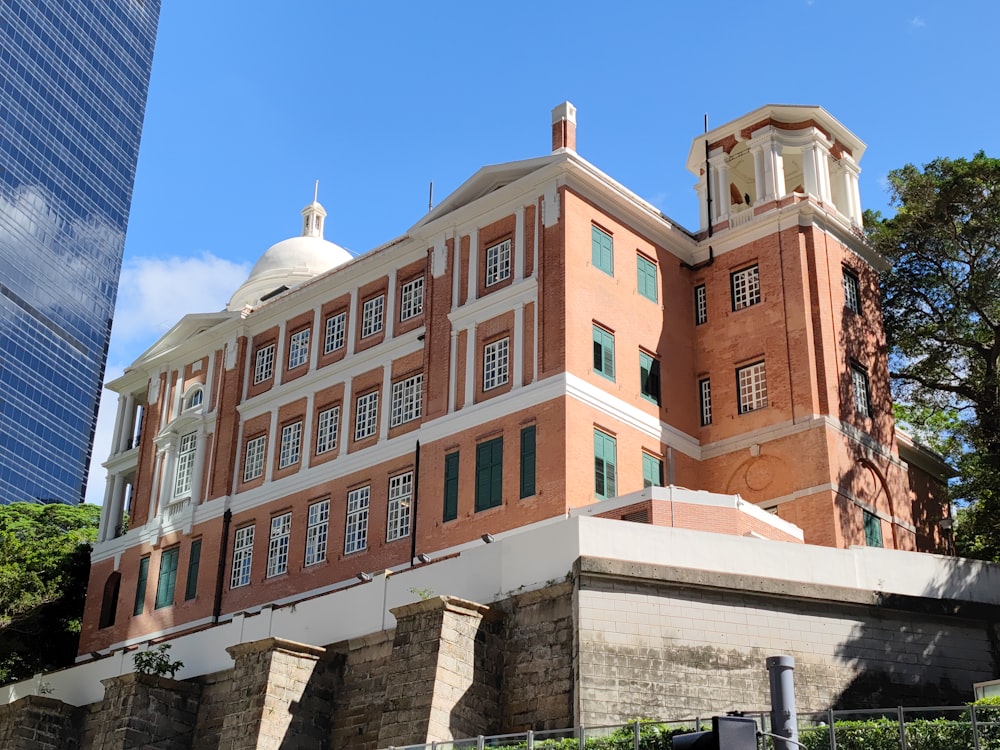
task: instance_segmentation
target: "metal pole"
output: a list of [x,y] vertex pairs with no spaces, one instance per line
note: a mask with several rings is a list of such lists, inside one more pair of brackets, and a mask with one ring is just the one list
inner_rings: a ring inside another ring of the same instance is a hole
[[634,723],[633,729],[634,735],[633,750],[640,750],[640,733],[641,729],[640,720],[636,719]]
[[980,743],[978,726],[976,706],[970,704],[971,730],[972,728],[974,750],[980,750]]
[[794,667],[794,658],[790,656],[773,656],[766,659],[766,664],[769,674],[771,705],[771,731],[776,735],[787,738],[789,742],[775,738],[775,750],[798,750],[798,736],[793,677]]
[[835,716],[832,708],[828,710],[828,717],[830,741],[830,750],[837,750],[837,744],[835,726]]

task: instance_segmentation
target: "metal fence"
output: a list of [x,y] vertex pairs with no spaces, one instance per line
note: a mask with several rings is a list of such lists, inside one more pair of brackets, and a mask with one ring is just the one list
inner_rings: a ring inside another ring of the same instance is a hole
[[[1000,705],[965,706],[903,707],[877,709],[824,711],[797,714],[800,744],[804,750],[1000,750]],[[711,716],[676,720],[642,720],[623,724],[600,726],[580,726],[564,729],[520,732],[387,748],[382,750],[525,750],[542,749],[569,750],[657,750],[670,747],[673,734],[711,729]],[[759,731],[771,732],[769,713],[746,713],[742,715],[755,719]],[[771,750],[773,743],[765,736],[757,741],[761,750]]]

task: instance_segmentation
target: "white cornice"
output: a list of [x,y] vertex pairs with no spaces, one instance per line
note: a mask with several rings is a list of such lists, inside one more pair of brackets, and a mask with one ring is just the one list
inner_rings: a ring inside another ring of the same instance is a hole
[[537,282],[535,277],[516,280],[504,289],[485,295],[464,305],[452,309],[447,315],[453,330],[460,330],[485,321],[511,311],[518,305],[523,305],[537,301]]

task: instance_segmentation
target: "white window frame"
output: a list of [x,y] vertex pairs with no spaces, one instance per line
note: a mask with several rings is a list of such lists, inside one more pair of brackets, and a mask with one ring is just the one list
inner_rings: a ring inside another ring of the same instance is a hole
[[339,349],[344,347],[346,340],[346,312],[341,312],[330,316],[325,320],[324,337],[324,354],[328,354]]
[[699,381],[699,398],[701,422],[702,427],[712,424],[711,382],[709,378],[704,378]]
[[378,423],[378,390],[358,395],[356,402],[355,441],[367,438],[377,433]]
[[739,413],[744,414],[764,408],[768,406],[765,362],[763,360],[738,368],[737,372],[739,407]]
[[254,380],[254,384],[259,384],[273,377],[274,369],[275,344],[271,343],[258,349],[255,355]]
[[196,387],[189,392],[185,398],[183,407],[184,411],[192,410],[202,405],[204,401],[204,392],[202,387]]
[[299,463],[301,456],[302,430],[303,424],[301,420],[283,427],[281,437],[279,459],[279,468],[284,468]]
[[304,566],[309,566],[317,564],[326,560],[329,531],[330,502],[328,498],[310,505],[308,510]]
[[413,472],[408,472],[391,477],[389,481],[386,541],[391,542],[410,535],[411,512],[413,484]]
[[254,533],[255,528],[253,524],[236,529],[233,550],[233,560],[231,574],[230,589],[249,585],[251,577]]
[[308,360],[309,350],[310,332],[310,328],[305,328],[292,334],[290,338],[288,358],[288,369],[290,370],[306,364]]
[[244,483],[260,477],[263,473],[266,442],[266,435],[260,435],[247,441],[245,451],[243,478]]
[[707,289],[705,284],[701,284],[695,287],[695,325],[702,325],[708,322],[707,299]]
[[366,300],[363,304],[361,337],[366,338],[377,334],[383,330],[384,306],[385,298],[385,294],[380,294],[370,299]]
[[422,411],[422,372],[392,384],[390,419],[390,426],[394,427],[412,421],[420,419]]
[[512,243],[510,238],[485,248],[485,285],[489,287],[510,278],[511,272],[511,253]]
[[734,311],[746,308],[761,302],[761,294],[758,263],[753,265],[731,273],[732,307]]
[[347,500],[347,511],[345,529],[345,540],[344,555],[367,550],[367,543],[368,518],[370,502],[370,484],[350,491]]
[[866,370],[862,366],[855,364],[851,364],[851,376],[854,408],[857,413],[865,417],[872,416],[870,388],[870,379]]
[[174,497],[181,497],[190,493],[192,488],[193,471],[197,447],[197,432],[193,431],[183,435],[179,438],[174,477]]
[[340,405],[319,411],[317,419],[316,453],[320,454],[337,449],[340,415]]
[[400,297],[400,321],[405,321],[418,316],[423,312],[424,284],[424,276],[421,275],[402,285]]
[[509,379],[509,337],[505,337],[496,341],[485,344],[483,352],[483,392],[505,385]]
[[842,282],[845,296],[845,306],[857,314],[861,314],[860,282],[859,276],[845,267],[843,270]]
[[292,515],[290,511],[271,518],[267,568],[266,577],[270,578],[287,573],[290,533]]

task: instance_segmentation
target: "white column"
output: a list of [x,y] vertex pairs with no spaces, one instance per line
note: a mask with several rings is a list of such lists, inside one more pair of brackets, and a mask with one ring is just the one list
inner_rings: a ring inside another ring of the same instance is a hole
[[286,335],[286,325],[283,321],[279,326],[278,334],[275,349],[274,374],[274,383],[279,384],[283,382],[283,377],[286,361],[285,357]]
[[818,198],[822,197],[819,185],[820,174],[818,169],[817,146],[814,142],[803,147],[802,152],[803,180],[803,187],[806,194]]
[[817,147],[817,161],[820,195],[821,200],[825,203],[832,203],[830,171],[829,168],[831,158],[828,149],[821,145]]
[[754,143],[750,149],[754,164],[755,192],[758,203],[773,199],[768,190],[771,186],[768,182],[766,178],[767,173],[764,146],[759,143]]
[[340,443],[339,455],[345,455],[353,435],[351,431],[352,427],[353,400],[352,389],[352,378],[349,374],[345,380],[344,389],[343,404],[341,409],[342,437]]
[[532,277],[537,278],[539,271],[539,261],[541,230],[541,208],[536,204],[535,217],[533,233],[534,238],[533,249]]
[[129,408],[128,404],[129,396],[123,394],[119,394],[114,432],[114,440],[112,449],[112,453],[115,454],[128,450],[127,441],[125,434],[129,432],[127,428],[128,419],[127,418]]
[[524,278],[526,263],[524,213],[524,206],[519,206],[515,213],[515,233],[514,244],[517,255],[517,259],[513,270],[515,281]]
[[115,479],[109,473],[106,479],[106,484],[103,503],[101,509],[98,538],[98,541],[103,542],[113,538],[113,522],[111,521],[114,489],[114,483]]
[[265,483],[272,481],[273,470],[275,459],[279,454],[280,448],[279,444],[280,438],[279,414],[277,409],[273,409],[270,414],[270,420],[269,435],[265,452],[264,479]]
[[196,432],[196,450],[192,468],[191,489],[191,505],[200,504],[202,497],[201,487],[207,451],[207,443],[204,425],[199,425]]
[[316,305],[313,310],[313,323],[311,327],[310,340],[309,367],[310,371],[317,369],[319,353],[325,338],[325,322],[322,316],[322,309],[321,305]]
[[203,402],[202,411],[206,413],[212,410],[214,384],[216,368],[216,352],[214,349],[209,355],[203,395],[204,399]]
[[539,299],[536,287],[533,308],[534,317],[532,334],[533,348],[533,358],[532,381],[533,385],[538,379],[539,361],[538,363],[539,355]]
[[357,304],[357,289],[352,289],[350,299],[347,317],[346,346],[346,351],[345,356],[348,357],[354,353],[354,345],[357,327],[357,318],[360,314]]
[[312,439],[312,428],[314,412],[314,392],[308,392],[306,399],[306,408],[303,420],[302,435],[300,451],[300,465],[303,469],[307,468],[311,465]]
[[860,170],[851,157],[845,154],[839,162],[840,172],[845,199],[848,205],[840,208],[841,212],[850,219],[852,223],[861,227],[863,214],[861,206],[858,182]]
[[473,404],[474,399],[474,394],[476,354],[476,324],[472,324],[467,330],[466,362],[465,393],[464,409]]
[[460,283],[461,278],[460,269],[460,238],[456,234],[453,238],[453,253],[452,276],[452,296],[451,309],[455,309],[459,307]]
[[707,229],[709,225],[709,220],[707,200],[708,177],[707,175],[700,179],[695,188],[699,209],[699,225],[701,229]]
[[468,280],[468,290],[467,301],[474,301],[478,296],[478,228],[473,228],[470,233],[469,271]]
[[391,385],[392,381],[391,362],[387,362],[383,368],[383,379],[381,395],[382,405],[380,420],[379,442],[388,439],[389,430],[391,405]]
[[728,174],[728,167],[725,160],[727,156],[722,152],[710,158],[710,165],[711,173],[714,177],[713,184],[713,195],[714,221],[718,222],[728,218],[730,196]]
[[384,322],[385,328],[385,339],[393,337],[395,328],[395,314],[396,280],[396,269],[393,269],[389,274],[388,286],[386,295],[385,314]]
[[112,481],[112,490],[110,500],[109,519],[109,524],[106,531],[106,539],[111,539],[116,538],[116,531],[122,524],[124,508],[124,478],[120,475],[116,475]]
[[523,333],[524,311],[524,302],[519,302],[514,309],[514,329],[512,333],[513,353],[512,363],[513,369],[513,388],[520,388],[523,384],[523,354],[524,338]]
[[177,446],[172,442],[162,449],[160,453],[160,486],[158,496],[158,501],[155,510],[155,515],[159,515],[162,510],[169,502],[172,497],[173,489],[173,477],[176,460],[176,450]]
[[448,384],[448,413],[454,412],[456,407],[457,369],[457,346],[459,331],[452,327],[450,341],[451,345]]

